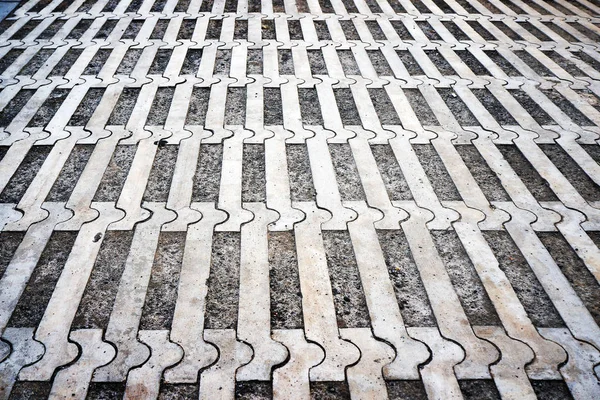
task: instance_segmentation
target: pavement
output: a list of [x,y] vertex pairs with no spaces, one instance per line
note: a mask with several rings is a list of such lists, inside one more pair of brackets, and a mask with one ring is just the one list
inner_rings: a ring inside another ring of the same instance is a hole
[[261,0],[31,0],[1,4],[0,72],[0,399],[537,399],[600,399],[600,4],[593,0]]

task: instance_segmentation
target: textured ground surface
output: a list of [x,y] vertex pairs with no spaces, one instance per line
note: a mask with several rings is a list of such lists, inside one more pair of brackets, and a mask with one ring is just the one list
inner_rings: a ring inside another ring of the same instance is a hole
[[[600,4],[595,0],[95,0],[32,0],[21,2],[0,26],[0,399],[269,399],[600,399],[600,313]],[[15,3],[1,3],[0,13],[9,13]]]

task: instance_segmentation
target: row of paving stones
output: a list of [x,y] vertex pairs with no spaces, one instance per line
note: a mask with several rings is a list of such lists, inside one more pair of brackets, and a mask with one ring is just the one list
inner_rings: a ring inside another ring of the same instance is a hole
[[237,13],[243,15],[255,13],[270,14],[278,13],[295,14],[309,14],[317,17],[329,14],[341,15],[356,14],[360,15],[383,14],[389,17],[395,17],[399,14],[418,15],[482,15],[486,16],[497,15],[536,17],[543,15],[550,15],[558,17],[579,16],[587,18],[600,16],[600,8],[596,2],[587,0],[537,0],[529,2],[518,0],[492,0],[488,1],[468,0],[400,0],[396,1],[310,0],[287,1],[283,0],[254,2],[226,0],[211,0],[207,1],[193,0],[148,0],[142,1],[118,0],[79,0],[75,1],[31,0],[24,3],[14,12],[15,17],[30,14],[68,14],[78,12],[84,12],[95,16],[102,13],[122,14],[128,12],[142,14],[157,12],[166,14],[179,13],[187,13],[191,14],[204,13],[220,14],[227,13]]
[[512,17],[504,15],[490,17],[438,16],[420,16],[400,15],[390,18],[380,15],[365,16],[361,19],[355,15],[310,18],[285,14],[261,15],[211,14],[194,17],[187,14],[178,14],[168,17],[161,13],[109,15],[92,18],[88,13],[76,13],[69,15],[56,14],[42,15],[29,15],[18,18],[4,20],[2,38],[6,41],[3,47],[38,44],[61,46],[68,44],[105,44],[131,40],[136,44],[150,40],[164,40],[163,45],[176,45],[191,41],[197,44],[207,44],[217,41],[225,43],[248,40],[255,46],[272,41],[289,46],[320,47],[318,42],[349,43],[362,42],[376,48],[385,44],[401,47],[418,45],[422,47],[464,47],[470,44],[476,47],[493,47],[498,46],[518,49],[525,46],[547,48],[596,48],[599,35],[597,18],[569,17],[558,18],[549,16],[534,18]]
[[600,241],[599,52],[598,6],[588,1],[534,1],[265,2],[33,1],[23,3],[1,27],[0,64],[0,398],[420,398],[597,398],[600,394],[597,366],[600,361]]

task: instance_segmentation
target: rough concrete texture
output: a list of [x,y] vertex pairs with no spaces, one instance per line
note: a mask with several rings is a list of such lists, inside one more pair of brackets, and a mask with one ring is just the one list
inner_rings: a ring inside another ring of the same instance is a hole
[[286,151],[290,184],[290,192],[292,201],[315,201],[316,194],[311,173],[309,155],[306,146],[302,145],[286,145]]
[[401,169],[397,163],[393,152],[390,146],[386,145],[374,145],[370,147],[376,161],[383,180],[387,190],[388,195],[391,200],[412,200],[412,195]]
[[[580,89],[582,90],[577,90],[577,93],[592,106],[597,110],[600,106],[600,98],[591,91],[587,89]],[[580,59],[583,58],[583,54],[579,53],[576,57]]]
[[339,328],[354,328],[369,327],[369,316],[367,307],[354,254],[352,250],[352,244],[348,233],[341,231],[333,231],[324,233],[323,237],[327,258],[327,262],[332,288],[334,302],[336,310],[337,320]]
[[538,74],[543,77],[554,77],[554,74],[545,66],[542,63],[529,53],[525,51],[515,51],[515,54],[522,60],[527,63],[527,65],[531,68]]
[[306,125],[323,125],[323,120],[321,112],[321,109],[316,89],[312,88],[299,88],[298,91],[299,101],[301,109],[302,118],[302,122]]
[[[369,89],[369,93],[379,119],[382,125],[396,125],[401,126],[402,122],[395,111],[391,100],[385,89]],[[377,73],[386,76],[393,75],[389,70],[390,74],[387,73],[389,68],[386,63],[385,66],[380,66],[384,73]],[[386,62],[383,57],[380,61],[378,56],[371,56],[372,63],[379,65],[379,62]],[[371,51],[368,54],[376,54],[380,55],[382,53]],[[375,57],[378,61],[372,61]]]
[[451,89],[438,89],[438,92],[453,114],[456,119],[460,125],[465,126],[479,126],[479,123],[473,114],[457,94]]
[[266,187],[265,164],[265,153],[263,145],[249,144],[245,144],[243,150],[242,190],[242,201],[247,202],[264,202],[266,199]]
[[265,19],[263,21],[262,19],[261,30],[262,39],[265,40],[272,40],[276,39],[276,35],[275,28],[274,19]]
[[438,126],[439,123],[431,108],[419,90],[410,88],[404,91],[404,95],[405,94],[413,110],[417,116],[419,120],[423,126]]
[[105,235],[97,258],[78,310],[72,325],[74,329],[96,328],[102,329],[107,327],[118,287],[114,282],[119,282],[121,278],[133,236],[131,232],[123,231],[109,231]]
[[560,146],[554,145],[540,145],[540,148],[564,175],[568,179],[570,184],[574,186],[578,193],[588,201],[596,201],[600,200],[600,188],[581,168]]
[[[154,28],[150,37],[152,39],[161,39],[164,37],[169,21],[165,19],[160,19],[156,24]],[[159,2],[154,3],[158,5]]]
[[225,107],[225,124],[230,125],[244,125],[246,116],[246,111],[245,104],[247,95],[246,88],[228,88],[227,99]]
[[543,400],[573,399],[573,398],[567,387],[564,382],[560,381],[539,381],[533,380],[531,383],[536,395],[538,399]]
[[[278,126],[283,125],[283,117],[282,100],[281,93],[280,89],[276,88],[265,88],[263,93],[265,103],[269,105],[264,109],[264,123],[266,126],[273,125]],[[262,59],[261,64],[262,66]]]
[[399,306],[404,322],[408,326],[435,326],[435,320],[420,276],[412,256],[405,236],[401,230],[395,231],[379,230],[378,234],[392,283],[395,291]]
[[531,193],[538,201],[554,201],[558,200],[546,181],[541,176],[538,171],[534,168],[521,151],[515,145],[498,145],[497,147],[504,157],[507,162],[508,162]]
[[421,381],[413,381],[407,380],[399,381],[391,380],[386,382],[387,390],[389,398],[392,399],[400,398],[410,400],[423,400],[427,399],[427,395]]
[[360,37],[355,27],[350,20],[344,20],[339,22],[342,28],[344,34],[346,38],[346,40],[360,40]]
[[292,20],[288,22],[288,28],[291,40],[300,40],[300,41],[304,39],[301,27],[299,20]]
[[165,145],[157,144],[157,150],[144,195],[144,201],[161,202],[166,202],[168,198],[171,182],[175,167],[179,146],[175,145]]
[[72,66],[82,53],[84,49],[69,49],[67,53],[55,66],[52,70],[49,75],[51,77],[58,77],[63,76],[68,73]]
[[91,382],[88,392],[88,399],[101,400],[114,400],[121,399],[125,391],[125,385],[122,383],[97,383]]
[[[460,27],[455,23],[451,21],[443,21],[442,24],[456,39],[460,41],[465,40],[470,40],[467,34],[460,29]],[[478,23],[475,21],[468,21],[468,24],[476,31],[481,35],[480,31],[477,30],[477,27],[472,25],[474,23]],[[481,27],[480,23],[478,27]],[[490,40],[489,38],[485,40]],[[445,7],[448,8],[450,7]]]
[[101,180],[100,185],[94,197],[94,201],[117,201],[119,197],[135,155],[136,150],[136,146],[130,145],[120,145],[117,146]]
[[54,50],[49,49],[45,50],[41,50],[19,71],[19,75],[33,75],[37,70],[43,66],[46,61],[54,52]]
[[438,33],[428,22],[424,21],[417,21],[416,24],[425,35],[426,36],[428,40],[440,40],[442,39],[440,35]]
[[42,318],[49,300],[73,245],[76,236],[76,232],[64,232],[56,231],[52,235],[42,254],[38,263],[17,305],[9,323],[10,327],[30,327],[37,326]]
[[[186,118],[186,124],[193,125],[204,125],[207,111],[208,107],[208,102],[210,91],[208,88],[194,87],[190,101],[190,104]],[[198,70],[196,68],[194,71]]]
[[563,236],[556,232],[540,232],[538,235],[540,239],[572,286],[591,314],[598,324],[600,318],[600,290],[598,283],[583,262],[565,240]]
[[323,55],[320,50],[310,50],[307,52],[311,71],[313,75],[327,75],[327,69]]
[[0,126],[5,127],[11,123],[18,113],[21,110],[34,94],[34,91],[32,90],[23,89],[18,92],[16,96],[11,99],[8,105],[4,108],[0,114]]
[[318,39],[321,41],[327,40],[331,40],[331,36],[328,29],[325,21],[315,21],[315,28],[317,35]]
[[66,202],[69,198],[91,155],[94,149],[94,145],[76,145],[71,152],[57,179],[54,183],[45,201],[59,201]]
[[510,198],[503,186],[498,176],[492,171],[475,146],[471,145],[457,145],[455,148],[468,167],[471,174],[489,201],[510,201]]
[[448,61],[444,57],[439,51],[435,50],[426,50],[425,53],[433,63],[440,73],[445,76],[450,75],[456,75],[456,71]]
[[120,63],[117,69],[116,73],[120,75],[129,75],[132,71],[137,63],[138,60],[142,53],[141,49],[131,48],[133,49],[128,49]]
[[282,49],[278,51],[278,55],[279,75],[294,75],[294,66],[293,61],[292,54],[291,50]]
[[426,75],[410,51],[406,50],[397,50],[397,54],[401,60],[407,71],[411,76],[416,75]]
[[240,234],[232,232],[216,232],[213,236],[213,247],[210,272],[208,283],[209,288],[206,299],[205,329],[235,329],[237,323],[238,309],[239,280],[240,258]]
[[[161,75],[164,73],[172,54],[172,50],[164,49],[159,49],[148,71],[148,74],[153,75]],[[172,89],[171,87],[167,89]]]
[[517,121],[489,90],[485,89],[476,89],[472,91],[472,92],[500,125],[518,126],[519,125]]
[[519,251],[514,242],[506,232],[498,231],[484,231],[483,234],[498,260],[500,268],[505,273],[517,295],[521,303],[527,312],[529,317],[536,327],[557,327],[564,326],[564,323],[549,299],[538,280],[532,272],[523,256]]
[[93,114],[96,108],[100,102],[105,91],[103,88],[90,88],[87,92],[85,96],[72,116],[68,124],[70,126],[85,126]]
[[509,91],[512,95],[531,116],[541,125],[556,125],[556,121],[553,120],[549,114],[534,101],[528,94],[521,90],[514,89]]
[[402,40],[414,40],[413,36],[409,31],[403,21],[391,21],[391,25]]
[[160,391],[158,397],[159,400],[175,400],[185,398],[192,398],[198,395],[199,388],[197,384],[161,384]]
[[436,245],[438,251],[444,263],[454,287],[469,320],[474,325],[500,325],[500,321],[474,267],[464,249],[464,248],[455,232],[451,231],[432,231],[432,237]]
[[237,20],[235,24],[234,33],[234,40],[247,40],[248,28],[248,21],[246,20]]
[[343,88],[341,89],[335,89],[334,93],[342,122],[345,125],[361,125],[361,121],[359,115],[351,90]]
[[132,40],[136,38],[138,33],[142,26],[144,21],[138,19],[134,19],[128,26],[127,28],[121,37],[125,39],[132,39]]
[[50,395],[51,386],[50,382],[32,382],[22,381],[15,384],[11,393],[11,399],[23,399],[42,400],[48,398],[49,393]]
[[294,237],[291,232],[272,232],[269,236],[269,260],[271,315],[271,323],[273,329],[301,329],[303,326],[302,311],[302,296],[299,277],[295,243]]
[[223,145],[214,145],[202,145],[200,149],[200,153],[198,157],[198,163],[193,183],[192,201],[216,202],[218,198],[221,164],[223,149]]
[[366,24],[371,34],[376,41],[379,40],[384,40],[387,38],[381,28],[377,22],[378,21],[366,21]]
[[562,110],[572,121],[578,125],[585,126],[596,126],[591,120],[574,105],[565,98],[562,94],[555,90],[543,90],[542,93]]
[[134,107],[140,93],[140,89],[136,88],[128,88],[123,90],[115,107],[108,121],[108,125],[125,125],[129,119],[133,111],[133,107]]
[[263,75],[263,57],[262,52],[256,49],[251,49],[248,51],[247,68],[247,72],[250,76],[250,74]]
[[248,382],[240,382],[236,384],[235,395],[236,399],[245,400],[250,400],[269,399],[273,397],[272,386],[269,382],[250,381]]
[[84,71],[82,75],[95,75],[99,74],[103,67],[106,61],[110,57],[111,50],[102,49],[97,52],[88,65]]
[[336,174],[339,189],[343,200],[347,201],[360,200],[365,200],[365,195],[363,190],[358,172],[350,146],[346,144],[330,144],[329,148],[333,164]]
[[228,76],[230,71],[231,61],[231,56],[232,52],[229,50],[218,50],[217,53],[213,74],[217,76]]
[[201,62],[202,56],[202,50],[198,49],[189,49],[184,60],[184,62],[180,71],[180,75],[196,75]]
[[[341,65],[345,75],[347,76],[354,75],[360,75],[360,70],[352,53],[350,50],[337,50],[337,54],[340,60]],[[346,21],[341,21],[343,27]]]
[[461,391],[465,399],[497,400],[501,399],[500,395],[494,384],[492,380],[460,380],[459,383]]
[[343,382],[311,382],[311,399],[315,400],[320,399],[328,400],[347,399],[350,395],[348,386]]
[[150,280],[146,294],[145,302],[140,323],[140,329],[151,330],[169,330],[171,327],[171,323],[177,297],[177,291],[183,255],[185,239],[185,232],[162,232],[159,238],[158,246],[156,251],[152,268]]
[[[19,49],[11,49],[2,59],[0,62],[0,71],[4,72],[23,52],[23,50]],[[11,26],[6,26],[6,29],[10,27]]]
[[441,159],[432,145],[414,145],[413,148],[419,159],[432,185],[437,196],[444,201],[460,201],[461,197],[455,185],[447,171]]
[[118,21],[115,19],[108,19],[102,26],[99,31],[98,31],[94,37],[94,39],[106,39],[112,32],[115,28],[117,24]]
[[58,109],[66,98],[69,92],[67,89],[55,89],[48,97],[30,121],[27,126],[30,127],[42,127],[49,123],[52,117],[54,116]]
[[18,203],[29,186],[34,179],[51,150],[51,146],[34,146],[27,154],[18,168],[16,172],[11,178],[0,195],[0,202],[5,203]]
[[485,54],[509,77],[517,77],[522,76],[518,69],[501,55],[498,51],[494,50],[484,50]]
[[[170,88],[158,88],[151,108],[149,114],[149,116],[146,122],[148,126],[161,126],[165,124],[168,113],[170,109],[171,103],[174,93],[175,88],[168,87]],[[163,74],[165,70],[162,70],[156,74]],[[170,57],[164,57],[168,60]]]
[[24,234],[20,232],[2,232],[0,235],[0,242],[2,243],[2,247],[0,247],[0,279],[3,275],[12,258],[17,248],[21,242],[23,238]]

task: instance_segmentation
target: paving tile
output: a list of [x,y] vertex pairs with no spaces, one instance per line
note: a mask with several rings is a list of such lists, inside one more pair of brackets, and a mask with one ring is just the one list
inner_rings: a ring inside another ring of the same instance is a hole
[[599,397],[600,328],[597,301],[600,297],[600,6],[589,0],[380,0],[238,0],[26,0],[0,3],[0,399],[19,398],[271,398],[590,399]]

